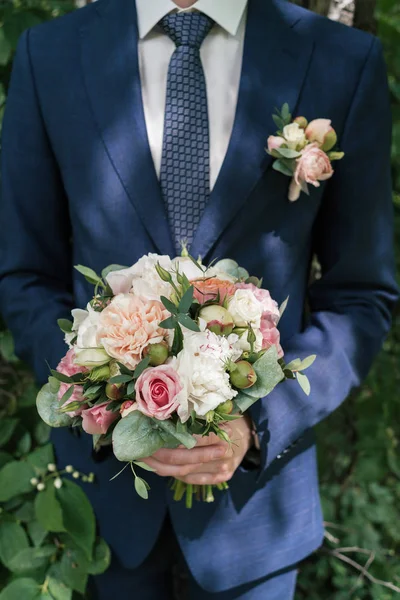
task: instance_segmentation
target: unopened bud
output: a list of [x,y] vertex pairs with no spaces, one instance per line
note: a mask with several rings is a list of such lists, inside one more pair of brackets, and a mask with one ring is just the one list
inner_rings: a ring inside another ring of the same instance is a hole
[[80,473],[76,471],[74,471],[72,475],[73,478],[75,479],[79,479],[80,475]]
[[232,413],[234,405],[232,401],[233,400],[227,400],[227,401],[217,407],[216,412],[221,415],[228,415]]
[[31,485],[36,487],[37,486],[39,482],[37,478],[34,477],[34,479],[33,477],[30,481]]
[[334,129],[332,127],[325,136],[321,149],[325,152],[329,151],[336,145],[337,141],[337,135]]
[[231,334],[234,327],[233,318],[226,308],[218,305],[210,305],[201,309],[198,316],[207,323],[207,329],[220,336],[227,336]]
[[106,386],[105,391],[107,398],[114,401],[122,398],[124,394],[124,385],[122,384],[116,384],[108,383]]
[[215,413],[215,411],[211,410],[212,411],[208,411],[205,416],[206,418],[206,422],[208,423],[212,423],[214,419]]
[[49,472],[55,472],[56,470],[56,465],[52,463],[51,463],[47,465],[47,468]]
[[108,380],[110,377],[110,369],[109,365],[102,365],[104,366],[97,367],[91,370],[89,374],[89,379],[93,382],[100,382]]
[[236,363],[236,369],[230,373],[230,378],[232,385],[238,389],[247,389],[251,387],[255,384],[257,380],[257,376],[253,367],[248,361],[241,360]]
[[56,478],[54,481],[54,486],[56,489],[60,489],[62,487],[63,483],[61,478]]
[[149,344],[145,349],[143,353],[145,357],[149,356],[150,360],[150,366],[156,367],[161,365],[165,363],[168,358],[169,354],[169,348],[167,342],[161,342],[154,344]]
[[40,492],[45,490],[45,484],[43,483],[39,483],[37,486],[37,491],[39,491]]
[[157,264],[155,267],[157,273],[161,279],[165,282],[170,283],[172,282],[172,278],[171,274],[158,263]]
[[306,129],[308,125],[308,122],[306,118],[302,116],[298,116],[300,117],[295,118],[293,122],[298,124],[301,129]]
[[328,153],[328,158],[332,161],[337,161],[342,159],[345,155],[345,153],[343,152],[338,151],[336,152],[333,151]]
[[74,467],[71,465],[69,465],[65,467],[65,471],[68,473],[72,473],[74,471]]

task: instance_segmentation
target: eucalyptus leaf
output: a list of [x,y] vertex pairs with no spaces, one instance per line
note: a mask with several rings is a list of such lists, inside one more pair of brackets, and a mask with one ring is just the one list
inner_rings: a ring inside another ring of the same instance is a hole
[[287,307],[289,300],[289,295],[282,303],[279,308],[279,312],[281,319]]
[[109,381],[110,384],[118,384],[127,383],[131,381],[132,381],[133,376],[131,375],[119,375],[112,377]]
[[283,161],[278,159],[273,162],[273,169],[287,176],[292,177],[294,174],[294,170],[289,168]]
[[128,269],[130,267],[122,266],[117,264],[113,264],[108,266],[102,270],[102,277],[105,281],[106,280],[108,275],[112,272],[117,271]]
[[72,384],[73,383],[73,379],[70,377],[59,372],[55,370],[51,370],[51,373],[54,378],[61,382],[66,383]]
[[297,370],[301,371],[305,370],[311,366],[313,364],[317,357],[316,355],[310,355],[301,362],[301,365],[299,369]]
[[191,331],[196,332],[200,332],[200,329],[197,323],[189,316],[185,314],[178,314],[177,318],[180,324],[185,327]]
[[74,385],[71,385],[66,391],[61,398],[59,402],[62,407],[72,396],[74,392]]
[[234,404],[235,406],[241,413],[245,413],[253,404],[259,400],[260,399],[250,396],[243,391],[242,390],[234,400]]
[[80,265],[75,266],[75,268],[78,272],[82,274],[88,282],[93,284],[96,285],[100,283],[101,285],[102,281],[102,280],[100,276],[93,270],[87,267]]
[[285,368],[292,371],[297,371],[299,367],[301,367],[302,362],[301,359],[298,358],[293,360],[288,364],[287,364]]
[[254,386],[245,390],[246,395],[259,399],[268,395],[285,377],[282,369],[278,362],[277,348],[273,345],[267,351],[264,355],[253,364],[253,367],[257,375],[257,380]]
[[183,333],[181,328],[179,324],[176,324],[174,331],[174,335],[173,342],[171,350],[171,352],[173,356],[177,356],[179,353],[183,348]]
[[154,469],[146,464],[146,463],[138,461],[134,461],[134,464],[139,467],[149,472],[155,472],[155,469]]
[[176,315],[178,311],[176,305],[167,298],[163,296],[161,296],[160,299],[165,308],[173,315]]
[[281,117],[277,115],[272,115],[272,118],[275,124],[278,128],[280,130],[282,130],[285,125],[285,124]]
[[176,318],[174,317],[170,317],[164,320],[165,321],[160,322],[159,326],[162,328],[167,329],[174,329],[176,324]]
[[150,361],[150,357],[147,356],[138,364],[134,372],[134,378],[135,380],[139,378],[142,373],[149,367]]
[[280,147],[275,149],[276,152],[284,158],[290,159],[294,159],[300,157],[301,153],[295,150],[288,148],[287,148]]
[[149,495],[147,487],[145,481],[139,477],[135,477],[135,489],[138,495],[143,499],[147,500]]
[[46,424],[52,427],[64,427],[72,425],[72,419],[67,415],[59,412],[59,402],[57,394],[51,390],[51,385],[48,383],[42,387],[37,397],[37,409],[40,416]]
[[180,301],[179,306],[178,308],[180,313],[184,313],[184,314],[188,313],[189,310],[193,302],[194,289],[193,286],[190,286],[185,293]]
[[186,432],[179,432],[175,424],[169,419],[164,421],[158,421],[157,425],[159,429],[163,430],[163,431],[177,439],[179,443],[184,445],[186,448],[190,449],[194,447],[197,443],[195,438],[190,434]]
[[165,445],[158,429],[154,425],[152,420],[138,411],[134,411],[118,422],[112,434],[113,448],[114,453],[117,459],[123,462],[131,462],[150,456]]
[[306,395],[309,396],[311,391],[311,388],[309,380],[307,376],[299,372],[296,375],[297,380],[300,386]]

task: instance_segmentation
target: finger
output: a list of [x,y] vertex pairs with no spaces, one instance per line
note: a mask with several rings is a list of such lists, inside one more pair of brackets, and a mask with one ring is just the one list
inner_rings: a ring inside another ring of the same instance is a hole
[[234,462],[232,459],[225,460],[213,461],[205,464],[201,464],[196,466],[194,464],[189,474],[225,474],[229,473],[233,471],[235,467]]
[[171,465],[163,463],[151,457],[141,460],[153,469],[156,474],[163,477],[173,477],[181,479],[189,474],[194,470],[200,468],[201,466],[200,464],[180,465]]
[[229,446],[221,444],[208,446],[196,447],[190,450],[184,449],[160,449],[152,456],[160,462],[170,465],[186,465],[204,463],[220,459],[227,455],[230,450]]
[[232,472],[225,474],[198,473],[190,474],[180,479],[184,482],[188,484],[199,485],[215,485],[221,483],[227,482],[232,478],[233,474]]

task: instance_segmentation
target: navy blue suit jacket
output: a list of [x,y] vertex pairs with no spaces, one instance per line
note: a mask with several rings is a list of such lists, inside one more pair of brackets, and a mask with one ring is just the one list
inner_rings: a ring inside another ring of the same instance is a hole
[[[65,429],[54,436],[59,462],[97,473],[97,484],[86,487],[99,519],[101,532],[126,566],[137,566],[150,551],[168,509],[192,573],[206,590],[217,591],[257,579],[296,562],[320,545],[323,535],[312,427],[334,410],[364,378],[389,328],[392,308],[397,296],[393,265],[390,163],[390,110],[385,69],[379,41],[367,34],[330,21],[281,0],[250,0],[237,114],[227,156],[190,250],[206,260],[229,256],[261,278],[279,303],[290,295],[289,307],[281,322],[282,343],[288,360],[316,353],[318,358],[309,372],[313,392],[309,398],[288,381],[251,410],[261,438],[262,468],[255,472],[240,469],[230,483],[230,492],[218,495],[214,505],[196,503],[191,511],[173,502],[166,481],[150,473],[151,493],[147,503],[136,496],[128,470],[111,484],[109,480],[121,466],[111,456],[101,463],[92,463],[90,436],[74,437]],[[170,230],[148,144],[142,103],[137,50],[138,35],[134,0],[102,0],[63,18],[34,28],[22,34],[15,61],[3,129],[0,265],[1,312],[15,337],[17,353],[32,365],[41,384],[48,376],[45,358],[54,366],[66,350],[56,322],[76,305],[84,307],[93,290],[72,268],[79,263],[99,270],[109,263],[131,264],[147,252],[174,254]],[[297,116],[332,119],[345,155],[331,180],[293,204],[287,201],[289,179],[273,170],[265,149],[267,137],[276,131],[270,115],[286,101]],[[315,252],[322,266],[322,277],[308,288],[310,260]],[[301,442],[277,459],[300,437]],[[311,310],[304,319],[306,297]]]

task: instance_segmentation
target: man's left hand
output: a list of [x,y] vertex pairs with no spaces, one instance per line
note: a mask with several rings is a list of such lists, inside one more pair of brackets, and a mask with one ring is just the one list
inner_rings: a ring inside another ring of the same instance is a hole
[[223,427],[230,439],[230,443],[223,441],[214,434],[205,437],[197,436],[198,441],[196,447],[190,450],[184,448],[170,449],[160,449],[151,457],[142,460],[160,476],[173,477],[188,484],[211,485],[226,482],[230,480],[253,443],[251,421],[245,416]]

